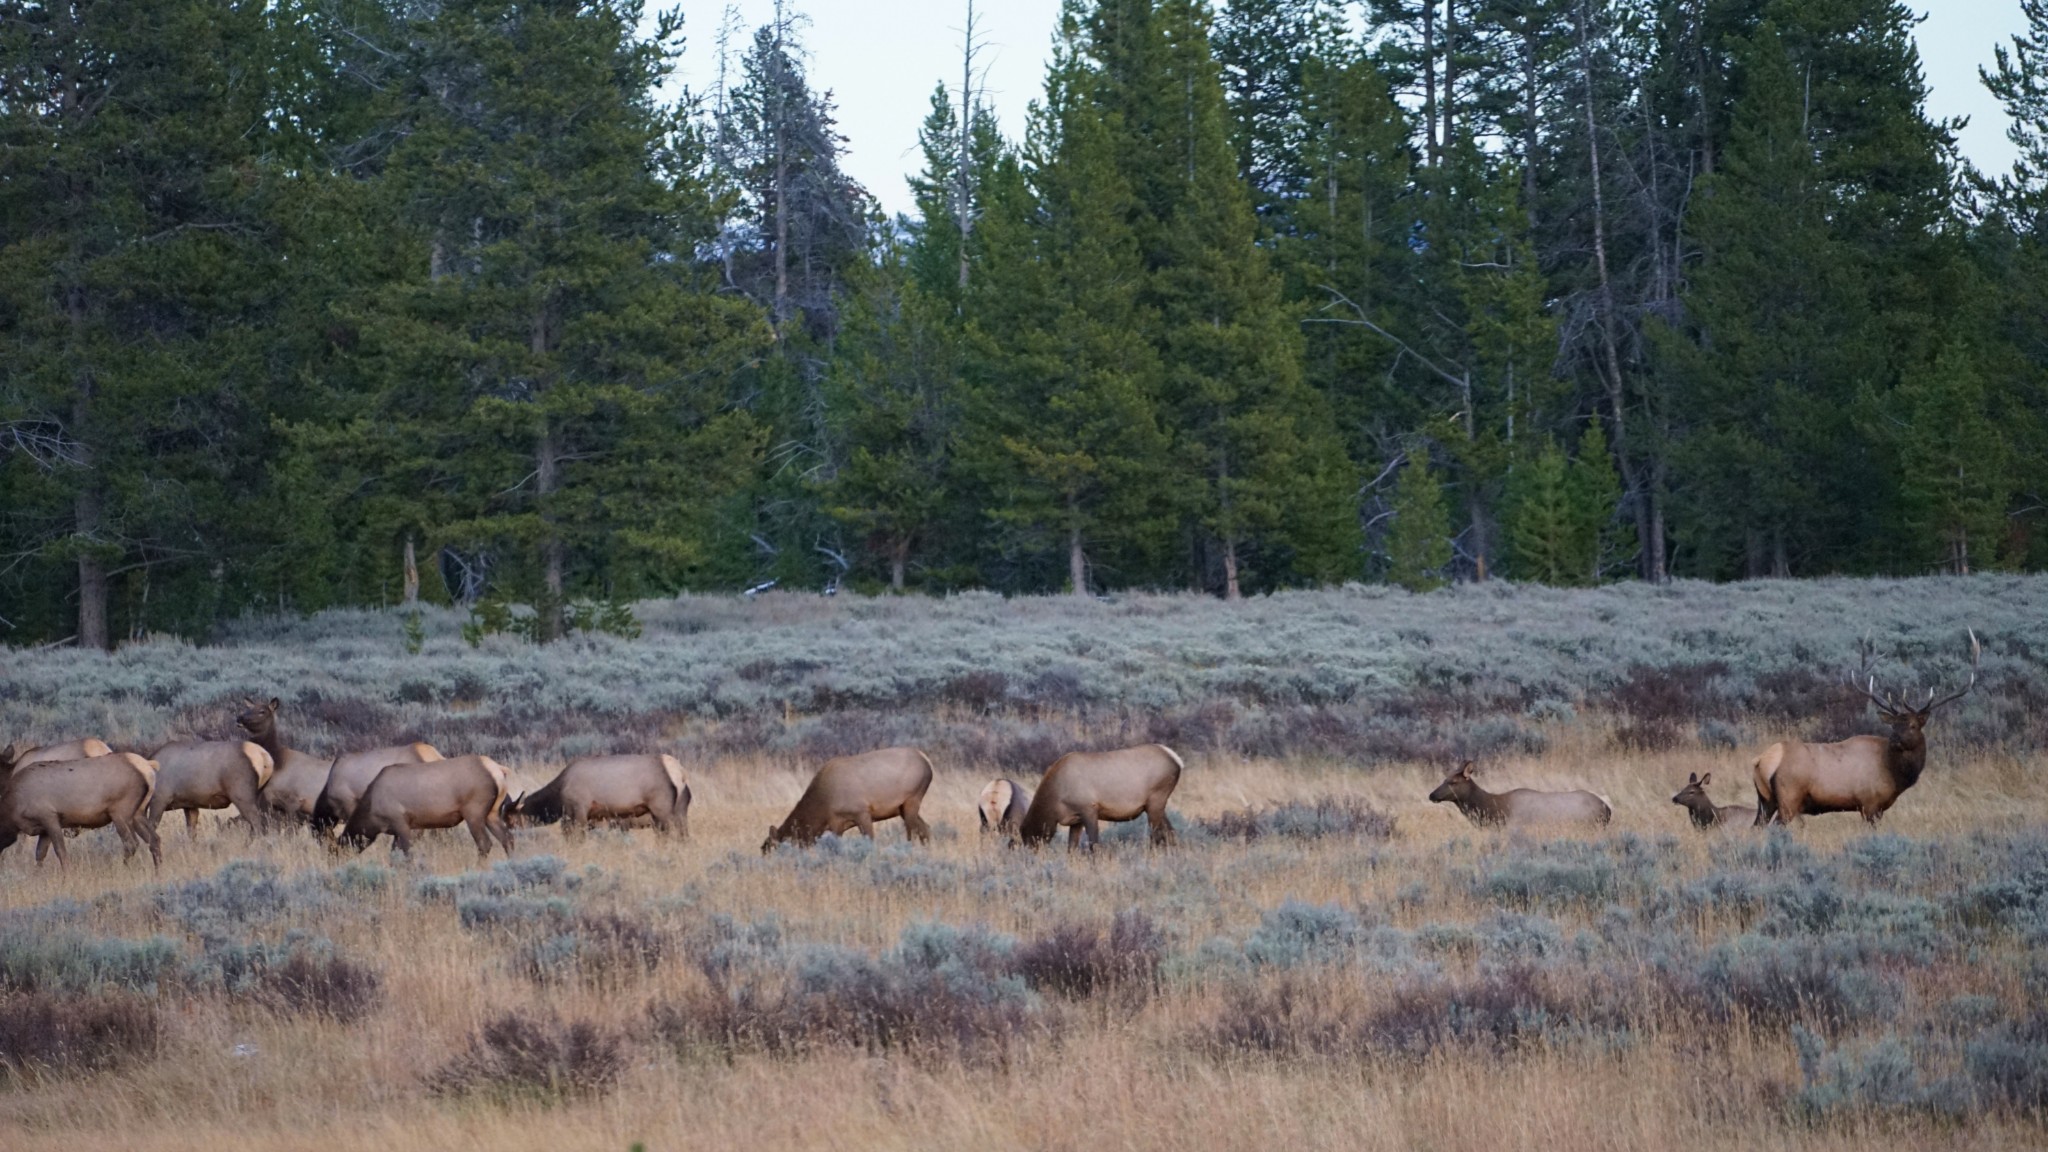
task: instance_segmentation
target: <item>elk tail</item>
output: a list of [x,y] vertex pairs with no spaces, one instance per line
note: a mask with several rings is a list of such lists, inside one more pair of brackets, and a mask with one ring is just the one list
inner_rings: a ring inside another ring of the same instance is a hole
[[659,758],[662,766],[673,787],[674,792],[673,803],[678,806],[685,806],[689,792],[683,767],[677,758],[663,753]]
[[1181,756],[1164,743],[1155,745],[1171,759],[1176,767],[1176,776],[1185,771],[1185,763]]

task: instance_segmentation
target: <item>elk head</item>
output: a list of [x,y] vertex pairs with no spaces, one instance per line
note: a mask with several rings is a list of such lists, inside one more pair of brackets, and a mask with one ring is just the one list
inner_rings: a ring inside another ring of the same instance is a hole
[[276,716],[281,706],[280,700],[274,697],[266,703],[259,703],[252,698],[244,697],[244,710],[237,718],[237,724],[252,736],[262,737],[274,730]]
[[1938,688],[1928,687],[1926,701],[1918,707],[1911,705],[1909,696],[1904,702],[1896,702],[1890,693],[1878,694],[1874,676],[1868,673],[1869,655],[1867,641],[1865,647],[1865,665],[1859,676],[1862,682],[1856,686],[1879,710],[1879,719],[1892,728],[1890,739],[1891,751],[1909,775],[1916,776],[1924,763],[1925,747],[1924,728],[1935,711],[1967,695],[1975,686],[1981,661],[1981,644],[1972,629],[1967,632],[1970,643],[1970,673],[1962,689],[1937,698]]
[[1711,781],[1711,772],[1703,776],[1689,772],[1687,785],[1673,795],[1672,802],[1687,809],[1691,814],[1696,825],[1703,826],[1715,823],[1718,811],[1705,790]]
[[761,853],[765,856],[770,854],[783,837],[780,828],[776,826],[771,826],[761,846]]
[[17,762],[23,754],[20,748],[15,743],[10,743],[0,748],[0,782],[4,782],[11,774]]
[[1428,798],[1433,803],[1451,802],[1462,805],[1470,802],[1478,795],[1479,787],[1471,774],[1475,762],[1467,760],[1449,774],[1444,779],[1430,794]]

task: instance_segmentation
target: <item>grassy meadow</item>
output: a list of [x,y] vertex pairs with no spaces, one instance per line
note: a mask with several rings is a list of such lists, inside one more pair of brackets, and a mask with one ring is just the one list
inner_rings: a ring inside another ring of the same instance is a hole
[[[2048,778],[2042,762],[2048,579],[1994,578],[1600,590],[1458,589],[1420,597],[1358,589],[1271,597],[1238,606],[1169,595],[1116,601],[693,599],[641,606],[643,637],[468,648],[453,614],[430,614],[421,652],[407,653],[395,614],[247,621],[208,644],[140,643],[111,656],[11,651],[0,684],[0,739],[88,733],[140,748],[178,732],[222,733],[239,694],[280,695],[290,742],[313,749],[408,736],[499,756],[531,787],[573,753],[656,746],[686,759],[696,797],[687,843],[641,831],[524,829],[514,858],[480,865],[463,833],[431,835],[414,858],[336,857],[301,833],[256,839],[216,818],[194,839],[167,819],[163,870],[122,864],[111,832],[86,833],[64,873],[10,850],[0,866],[0,1146],[28,1149],[489,1148],[1657,1148],[2041,1147],[2048,1134]],[[1842,736],[1876,726],[1842,678],[1868,635],[1881,683],[1955,682],[1968,625],[1985,640],[1982,686],[1933,725],[1928,773],[1874,833],[1852,816],[1813,818],[1799,831],[1695,833],[1670,797],[1690,771],[1713,771],[1716,800],[1747,802],[1746,763],[1774,735]],[[1169,740],[1189,764],[1174,805],[1181,846],[1152,852],[1131,824],[1091,856],[1007,849],[977,833],[973,796],[999,770],[1029,784],[1060,749]],[[940,768],[925,807],[936,842],[913,850],[899,829],[762,858],[755,849],[822,755],[896,739],[926,746]],[[1423,798],[1451,761],[1479,758],[1487,786],[1587,787],[1612,799],[1616,820],[1600,833],[1524,836],[1482,832]]]

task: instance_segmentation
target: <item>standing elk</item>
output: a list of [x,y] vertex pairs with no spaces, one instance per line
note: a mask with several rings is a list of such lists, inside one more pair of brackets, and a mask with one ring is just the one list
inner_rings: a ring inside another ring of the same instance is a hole
[[444,760],[443,755],[429,743],[415,743],[340,754],[335,758],[312,808],[310,823],[315,833],[326,835],[347,824],[361,798],[385,767],[396,764],[432,763]]
[[1032,794],[1006,777],[989,782],[980,792],[977,805],[980,818],[980,827],[983,834],[993,831],[1009,835],[1015,835],[1032,801]]
[[1832,743],[1785,741],[1773,744],[1754,762],[1753,771],[1758,803],[1754,823],[1795,825],[1807,815],[1855,811],[1874,826],[1905,791],[1917,783],[1926,765],[1925,725],[1936,710],[1967,695],[1976,685],[1982,646],[1970,629],[1970,674],[1962,689],[1938,699],[1936,688],[1929,688],[1926,702],[1919,709],[1877,694],[1874,675],[1868,675],[1868,649],[1857,687],[1878,708],[1880,719],[1892,728],[1889,736],[1860,735]]
[[918,812],[934,775],[930,758],[916,748],[894,747],[827,761],[819,770],[782,824],[771,828],[761,850],[765,855],[785,841],[808,847],[826,833],[841,835],[856,827],[873,840],[875,823],[901,816],[908,838],[928,845],[931,831]]
[[146,818],[154,830],[167,810],[183,810],[189,835],[197,835],[199,811],[224,809],[232,805],[253,830],[261,831],[268,826],[267,811],[258,798],[275,768],[270,754],[253,742],[228,740],[224,741],[180,741],[162,746],[149,757],[158,765],[155,791]]
[[1695,828],[1703,831],[1717,827],[1723,828],[1752,823],[1757,809],[1741,805],[1717,806],[1705,792],[1713,774],[1700,775],[1690,772],[1687,785],[1671,797],[1674,803],[1686,809]]
[[310,819],[315,804],[326,783],[333,759],[285,746],[276,721],[282,703],[275,697],[264,704],[245,697],[245,710],[237,717],[237,723],[255,744],[264,749],[272,758],[273,772],[260,797],[276,817],[301,821]]
[[37,836],[36,860],[39,865],[53,848],[61,868],[68,864],[63,842],[65,830],[100,828],[112,823],[124,846],[123,861],[133,859],[139,844],[148,844],[154,865],[161,865],[161,844],[153,824],[145,818],[156,784],[156,765],[130,752],[67,760],[43,760],[20,765],[11,749],[0,751],[0,853],[22,836]]
[[1149,820],[1151,844],[1175,844],[1178,838],[1167,814],[1167,804],[1186,766],[1178,754],[1163,744],[1149,744],[1108,752],[1067,754],[1050,766],[1019,825],[1019,837],[1026,846],[1049,842],[1061,827],[1069,827],[1069,850],[1079,848],[1085,836],[1091,848],[1100,844],[1099,822],[1124,822],[1143,816]]
[[1612,817],[1612,806],[1605,798],[1589,791],[1552,792],[1520,788],[1497,794],[1485,791],[1473,777],[1473,761],[1466,761],[1448,775],[1427,797],[1433,803],[1451,802],[1475,825],[1483,827],[1518,827],[1541,824],[1577,823],[1604,827]]
[[29,748],[15,754],[13,766],[17,769],[44,762],[88,759],[111,754],[112,748],[101,739],[89,737],[51,745]]
[[495,836],[509,857],[513,849],[513,836],[501,817],[508,773],[504,766],[487,756],[471,755],[448,759],[390,765],[379,773],[356,804],[340,836],[340,842],[363,852],[382,834],[392,835],[395,851],[411,852],[415,832],[466,825],[482,859],[489,856],[491,837]]
[[580,831],[596,820],[627,821],[646,816],[663,835],[673,832],[687,839],[691,793],[682,764],[675,757],[663,754],[620,754],[576,760],[540,789],[505,801],[502,813],[508,824],[515,820],[540,824],[563,822],[565,832]]

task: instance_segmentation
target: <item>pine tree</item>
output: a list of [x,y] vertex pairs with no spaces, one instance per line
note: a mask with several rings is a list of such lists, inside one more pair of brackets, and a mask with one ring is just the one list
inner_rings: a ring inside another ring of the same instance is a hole
[[1509,573],[1518,579],[1557,586],[1582,584],[1590,564],[1580,545],[1575,512],[1567,480],[1568,466],[1565,455],[1553,438],[1544,437],[1536,451],[1518,463],[1509,474],[1504,510],[1509,548]]
[[1449,519],[1441,487],[1424,455],[1417,453],[1401,468],[1392,506],[1392,526],[1385,541],[1389,558],[1388,579],[1411,591],[1422,591],[1442,586],[1452,558]]
[[[446,3],[408,28],[408,83],[398,115],[405,129],[381,185],[395,218],[417,239],[411,273],[363,309],[359,356],[376,386],[368,394],[336,396],[334,419],[296,430],[301,474],[319,474],[334,462],[356,485],[315,485],[308,501],[373,509],[364,529],[429,539],[472,567],[486,565],[499,592],[529,598],[540,608],[540,636],[559,635],[563,602],[574,592],[632,594],[678,587],[705,558],[704,533],[719,501],[748,479],[762,446],[759,430],[718,388],[766,344],[756,310],[716,294],[680,259],[709,237],[710,205],[695,180],[690,138],[650,94],[668,66],[673,24],[649,41],[635,39],[637,5]],[[381,546],[394,557],[402,539],[386,536]]]
[[285,12],[272,23],[260,6],[98,1],[13,8],[0,18],[0,259],[0,521],[0,550],[9,555],[5,617],[29,634],[100,649],[148,629],[197,630],[249,602],[238,563],[262,532],[243,524],[245,494],[261,486],[269,437],[261,402],[272,370],[266,343],[282,299],[276,207],[295,164],[307,159],[299,133],[262,129],[312,112],[286,69],[296,53],[283,42],[302,31]]
[[1049,74],[1045,102],[1035,109],[1026,147],[1028,166],[997,173],[980,231],[988,269],[969,285],[975,436],[969,451],[1000,534],[992,546],[997,553],[1029,560],[1059,556],[1069,593],[1085,596],[1108,562],[1128,575],[1150,570],[1171,523],[1172,483],[1158,412],[1160,367],[1138,299],[1143,267],[1132,221],[1137,204],[1118,162],[1121,141],[1096,104],[1097,75],[1083,62],[1080,12],[1069,2]]
[[1618,515],[1624,489],[1601,423],[1595,416],[1584,433],[1566,475],[1566,489],[1578,548],[1579,575],[1590,584],[1602,583],[1618,555],[1624,557],[1633,549],[1624,546],[1633,542],[1633,526],[1622,522]]
[[1934,559],[1941,569],[1960,575],[1995,564],[2011,490],[2009,443],[1987,407],[1985,382],[1968,347],[1951,341],[1929,365],[1909,373],[1884,407],[1897,417],[1890,431],[1897,445],[1902,493],[1909,538],[1919,546],[1908,550]]

